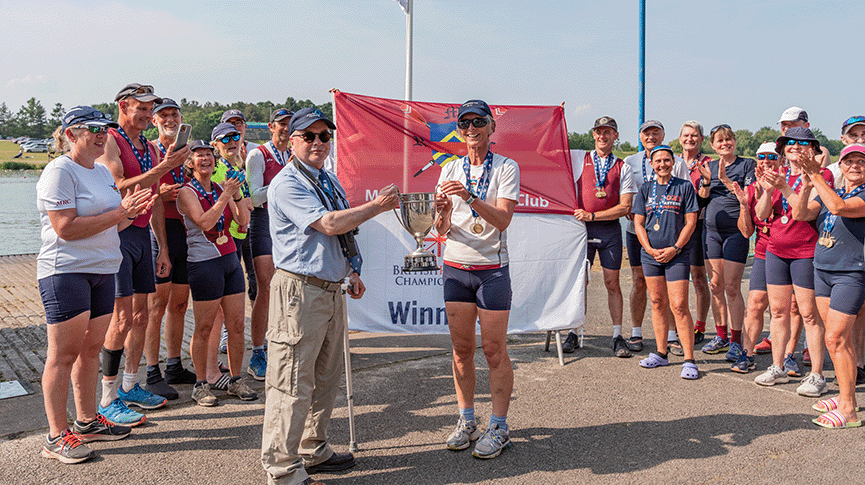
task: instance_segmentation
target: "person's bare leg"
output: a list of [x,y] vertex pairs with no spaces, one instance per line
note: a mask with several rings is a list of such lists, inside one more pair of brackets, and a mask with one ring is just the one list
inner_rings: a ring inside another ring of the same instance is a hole
[[[816,308],[814,290],[792,285],[802,319],[811,358],[811,372],[822,376],[823,372],[823,365],[825,350],[825,344],[824,339],[825,329]],[[852,342],[849,347],[852,349]]]
[[646,277],[648,295],[652,305],[652,320],[657,352],[663,354],[667,354],[667,338],[669,327],[668,317],[670,312],[670,306],[667,291],[666,281],[663,276]]
[[71,380],[76,408],[76,419],[84,423],[94,421],[97,413],[95,396],[97,387],[100,364],[99,358],[105,335],[110,322],[111,314],[106,314],[89,321],[84,337],[82,348],[78,358],[72,368]]
[[474,358],[476,346],[476,339],[475,324],[477,320],[478,309],[475,303],[463,302],[445,302],[448,321],[448,325],[453,347],[453,374],[459,409],[474,408],[474,398],[476,383],[476,376]]
[[670,302],[669,306],[672,310],[678,335],[684,352],[684,360],[694,360],[694,324],[690,310],[688,298],[689,283],[687,279],[666,283],[668,296]]
[[791,337],[790,326],[790,304],[793,291],[792,285],[767,285],[767,293],[769,301],[771,318],[770,323],[770,335],[772,342],[772,352],[773,364],[783,369],[784,367],[785,350]]
[[165,314],[168,303],[171,290],[171,282],[156,284],[156,292],[147,295],[148,311],[148,322],[146,327],[144,343],[144,351],[145,361],[148,366],[155,366],[159,364],[159,351],[161,344],[161,339],[162,319]]
[[51,437],[59,436],[69,425],[67,417],[67,404],[70,379],[73,367],[81,352],[85,341],[85,333],[89,323],[90,312],[86,311],[64,322],[47,325],[48,349],[41,382],[43,390],[43,399]]
[[507,416],[513,388],[514,374],[507,350],[507,333],[509,310],[499,311],[487,310],[478,308],[478,313],[481,331],[482,347],[489,369],[489,378],[493,415],[503,417]]
[[632,328],[641,328],[643,321],[647,304],[647,291],[646,280],[643,274],[642,266],[631,266],[633,284],[630,292],[629,305],[631,316]]
[[623,315],[623,296],[620,285],[619,271],[603,268],[604,283],[607,290],[607,296],[612,325],[622,325]]

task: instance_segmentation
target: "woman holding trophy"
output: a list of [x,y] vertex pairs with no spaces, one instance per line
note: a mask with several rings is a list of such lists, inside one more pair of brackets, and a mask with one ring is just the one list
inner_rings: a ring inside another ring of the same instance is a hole
[[[436,205],[441,214],[435,225],[437,232],[448,237],[443,269],[444,297],[453,350],[453,370],[460,415],[456,428],[446,441],[449,450],[464,450],[477,440],[472,456],[487,459],[494,458],[510,445],[509,430],[506,420],[513,384],[513,372],[506,346],[506,338],[511,299],[506,230],[511,221],[519,196],[519,167],[515,161],[490,151],[490,137],[495,131],[495,122],[487,102],[470,99],[459,108],[457,126],[459,135],[466,143],[467,155],[444,166],[439,179]],[[492,407],[490,425],[482,434],[474,414],[474,397],[476,381],[474,361],[476,342],[475,323],[479,319],[483,351],[489,367]]]

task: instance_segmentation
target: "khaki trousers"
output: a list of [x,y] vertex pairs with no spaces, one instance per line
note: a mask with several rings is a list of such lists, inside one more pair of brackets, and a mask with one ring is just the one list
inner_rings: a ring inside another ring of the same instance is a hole
[[330,458],[334,452],[328,445],[326,429],[331,417],[335,399],[339,389],[343,367],[342,345],[346,326],[345,311],[345,297],[342,291],[330,292],[294,278],[278,268],[271,282],[268,331],[268,360],[265,384],[266,401],[263,429],[261,462],[268,475],[268,483],[298,485],[308,477],[303,464],[316,465]]

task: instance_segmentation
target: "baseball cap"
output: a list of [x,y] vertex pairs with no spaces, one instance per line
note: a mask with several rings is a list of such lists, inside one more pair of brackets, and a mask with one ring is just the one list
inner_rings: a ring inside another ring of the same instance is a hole
[[640,127],[639,133],[640,132],[641,133],[647,129],[653,127],[658,128],[664,131],[665,131],[663,126],[660,121],[654,120],[648,120],[643,123]]
[[776,142],[763,142],[760,146],[756,152],[756,154],[765,153],[777,154],[776,149]]
[[675,155],[671,147],[667,145],[658,145],[652,149],[650,153],[650,157],[651,157],[657,152],[661,151],[665,151],[670,152],[671,156],[675,157]]
[[299,110],[293,115],[289,123],[289,130],[292,134],[295,131],[305,129],[317,121],[324,121],[327,126],[331,129],[336,129],[335,124],[329,119],[318,109],[309,107]]
[[777,138],[776,143],[776,149],[777,153],[783,153],[784,147],[789,140],[798,140],[811,142],[816,153],[820,150],[820,144],[810,129],[802,126],[799,126],[788,129],[786,134]]
[[607,127],[611,128],[618,133],[617,125],[616,121],[612,117],[603,116],[594,122],[593,130],[599,128],[603,127]]
[[236,127],[230,123],[220,123],[214,127],[211,134],[211,141],[219,139],[225,136],[230,134],[239,133]]
[[203,140],[193,140],[189,145],[190,151],[194,151],[200,149],[206,148],[212,150],[215,148],[208,143]]
[[846,135],[850,128],[857,125],[865,125],[865,116],[859,115],[855,115],[857,116],[852,116],[843,122],[842,127],[842,135]]
[[804,109],[794,106],[784,111],[781,116],[778,122],[779,123],[786,121],[799,121],[808,122],[808,117],[807,113]]
[[860,153],[865,155],[865,145],[861,144],[852,144],[845,147],[841,152],[839,157],[839,161],[845,158],[845,156],[851,153]]
[[459,109],[458,114],[458,119],[462,117],[463,115],[468,113],[472,113],[476,114],[480,116],[492,116],[491,110],[486,102],[481,100],[469,100],[462,104]]
[[157,113],[160,110],[166,108],[175,108],[180,110],[180,106],[171,98],[162,98],[160,102],[157,102],[153,110],[153,114]]
[[292,117],[295,113],[285,108],[277,108],[271,112],[269,120],[270,122],[279,121],[288,117]]
[[246,120],[244,114],[240,110],[234,109],[229,109],[224,112],[221,117],[221,122],[224,123],[233,118],[239,118],[245,122]]
[[144,85],[137,83],[132,83],[125,86],[115,97],[115,101],[119,101],[128,97],[132,97],[139,101],[146,102],[152,101],[159,103],[163,100],[154,94],[153,86],[149,85]]
[[115,128],[119,127],[118,123],[111,120],[109,116],[94,108],[89,106],[76,106],[67,111],[63,116],[62,125],[62,129],[66,129],[72,126],[78,125],[95,126],[107,126]]

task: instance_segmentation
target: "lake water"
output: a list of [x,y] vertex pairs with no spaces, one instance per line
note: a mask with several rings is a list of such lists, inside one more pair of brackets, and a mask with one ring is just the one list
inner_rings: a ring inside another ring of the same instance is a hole
[[39,176],[39,172],[33,171],[0,171],[0,255],[8,255],[38,253],[41,245],[40,232],[39,214],[36,208],[36,186]]

